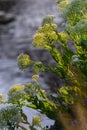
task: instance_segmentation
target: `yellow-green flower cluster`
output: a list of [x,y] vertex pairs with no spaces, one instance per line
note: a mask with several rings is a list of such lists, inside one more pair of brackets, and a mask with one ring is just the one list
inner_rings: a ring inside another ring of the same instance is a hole
[[57,35],[55,31],[53,31],[50,33],[51,32],[47,33],[47,36],[50,40],[51,41],[57,40]]
[[12,86],[10,90],[8,91],[11,92],[16,92],[24,90],[24,85],[19,84],[17,85]]
[[42,47],[40,46],[44,47],[48,44],[55,40],[56,42],[57,38],[57,35],[55,29],[56,31],[57,25],[52,23],[48,23],[48,24],[43,25],[45,26],[40,27],[37,33],[35,34],[33,40],[34,38],[33,43],[34,41],[34,46],[37,47]]
[[41,33],[41,32],[44,33],[49,33],[47,32],[51,33],[53,31],[57,28],[57,25],[53,23],[49,24],[45,24],[44,26],[40,27],[38,31]]
[[25,102],[23,102],[26,96],[25,91],[24,93],[24,89],[25,87],[23,85],[19,84],[20,85],[16,85],[12,87],[9,91],[8,96],[8,102],[16,104],[21,104],[21,105]]
[[33,125],[37,126],[41,126],[42,117],[40,116],[33,116],[32,125],[35,126]]
[[45,46],[43,45],[47,44],[46,39],[45,41],[44,33],[39,33],[39,32],[35,34],[34,37],[34,46],[36,47]]
[[35,62],[32,67],[33,73],[34,74],[38,74],[40,71],[44,71],[44,68],[42,63],[40,62]]
[[3,99],[4,95],[2,94],[0,94],[0,103],[4,102],[3,101]]
[[20,54],[17,59],[18,64],[20,69],[24,70],[25,69],[31,64],[31,61],[29,55],[25,54]]
[[36,74],[32,76],[32,80],[35,81],[37,81],[39,77],[40,76]]
[[69,36],[65,33],[63,32],[59,32],[61,33],[58,33],[60,37],[60,42],[62,42],[67,43],[68,37]]
[[47,15],[43,20],[41,24],[43,27],[45,24],[52,23],[53,23],[54,17],[54,15]]

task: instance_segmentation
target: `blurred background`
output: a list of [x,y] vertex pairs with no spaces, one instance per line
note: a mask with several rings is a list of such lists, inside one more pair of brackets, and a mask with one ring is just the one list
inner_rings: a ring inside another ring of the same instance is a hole
[[[32,74],[30,70],[26,70],[25,72],[21,72],[18,67],[17,64],[17,56],[21,53],[26,53],[30,55],[32,59],[36,60],[37,61],[41,60],[43,62],[47,64],[48,63],[53,63],[49,54],[49,53],[42,49],[35,49],[32,45],[32,38],[33,36],[36,32],[42,21],[44,17],[50,14],[53,15],[55,15],[55,22],[59,24],[60,25],[62,21],[62,20],[57,10],[57,7],[56,0],[42,0],[44,1],[38,0],[0,0],[0,93],[6,94],[7,93],[9,88],[14,85],[17,84],[22,83],[24,84],[30,81],[31,81]],[[55,90],[55,86],[60,86],[59,83],[59,79],[55,75],[51,75],[51,77],[49,73],[46,73],[46,75],[42,74],[40,79],[39,81],[45,89],[49,87],[47,86],[51,86],[51,88]]]

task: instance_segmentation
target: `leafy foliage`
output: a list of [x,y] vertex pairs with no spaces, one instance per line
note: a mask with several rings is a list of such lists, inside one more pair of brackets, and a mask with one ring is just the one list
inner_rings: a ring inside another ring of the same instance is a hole
[[[52,20],[54,20],[54,16],[50,15],[46,16],[43,20],[41,25],[38,29],[36,34],[33,37],[33,46],[37,48],[40,47],[48,51],[49,51],[50,54],[55,63],[56,63],[55,66],[48,65],[44,65],[42,62],[34,61],[30,57],[29,55],[25,54],[20,54],[17,59],[18,64],[20,69],[23,70],[31,66],[33,74],[32,78],[32,82],[30,82],[25,85],[20,85],[14,86],[9,90],[8,97],[8,103],[17,104],[17,105],[21,110],[21,116],[22,116],[25,123],[29,125],[31,130],[35,130],[34,125],[38,125],[41,129],[43,129],[40,124],[40,120],[35,117],[33,118],[32,125],[31,125],[27,122],[27,118],[24,114],[22,110],[23,106],[31,107],[31,108],[39,110],[41,113],[45,113],[48,117],[55,120],[58,118],[58,114],[66,112],[71,115],[72,115],[73,118],[76,118],[74,114],[72,109],[75,104],[80,103],[82,106],[84,100],[87,96],[87,0],[57,0],[59,10],[61,11],[61,15],[63,16],[65,20],[63,24],[64,30],[60,31],[59,32],[58,25]],[[61,78],[64,85],[59,88],[55,96],[51,94],[52,95],[47,95],[47,94],[44,89],[43,91],[38,81],[40,71],[45,72],[43,71],[54,73]],[[0,97],[0,102],[6,103],[2,100],[2,94]],[[73,49],[69,48],[69,44],[75,48]],[[58,44],[60,47],[60,49],[58,49]],[[49,96],[50,98],[47,97]]]
[[17,105],[9,104],[4,104],[6,105],[2,105],[0,111],[0,127],[4,127],[9,126],[9,130],[15,130],[13,129],[17,128],[18,125],[21,121],[21,110]]

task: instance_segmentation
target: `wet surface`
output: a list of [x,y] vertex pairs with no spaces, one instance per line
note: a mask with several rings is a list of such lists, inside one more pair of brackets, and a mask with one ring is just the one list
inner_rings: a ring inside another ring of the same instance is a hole
[[[32,47],[32,37],[36,32],[36,31],[40,25],[40,24],[42,20],[46,15],[51,14],[56,16],[55,22],[61,23],[61,18],[60,18],[58,13],[57,10],[56,2],[52,0],[44,0],[43,2],[40,0],[18,0],[20,1],[16,1],[15,5],[7,12],[5,12],[7,16],[9,12],[10,13],[15,17],[15,20],[12,22],[5,24],[1,24],[0,27],[0,92],[5,93],[8,91],[8,88],[15,84],[28,82],[28,80],[31,80],[31,73],[27,72],[21,72],[18,67],[16,59],[19,54],[22,53],[26,53],[30,54],[31,58],[35,59],[36,60],[41,60],[45,62],[49,59],[50,60],[48,52],[46,52],[40,49],[36,49]],[[39,80],[43,83],[40,84],[45,84],[44,81],[44,79]],[[58,22],[57,20],[58,18]],[[30,74],[27,74],[28,73]]]

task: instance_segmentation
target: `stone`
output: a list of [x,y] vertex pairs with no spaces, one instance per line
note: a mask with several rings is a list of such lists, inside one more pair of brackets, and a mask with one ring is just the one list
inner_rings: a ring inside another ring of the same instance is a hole
[[0,10],[2,10],[9,11],[7,10],[11,9],[11,8],[14,4],[15,6],[16,0],[0,0]]
[[11,13],[5,13],[4,11],[0,11],[0,24],[7,24],[15,20],[15,16]]

